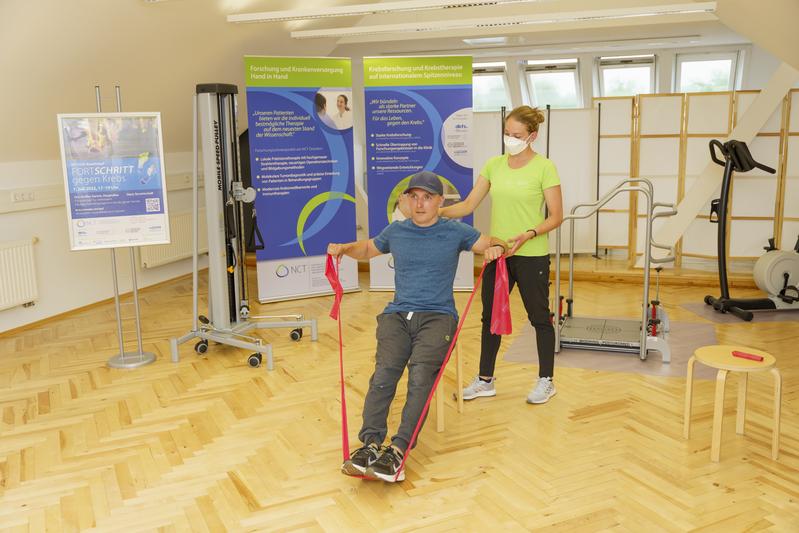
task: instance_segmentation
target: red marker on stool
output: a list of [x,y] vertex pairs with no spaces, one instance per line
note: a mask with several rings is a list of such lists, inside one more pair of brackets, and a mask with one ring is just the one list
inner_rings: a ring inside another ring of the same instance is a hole
[[759,355],[738,351],[732,351],[732,355],[735,357],[747,359],[760,362],[764,360],[764,357]]

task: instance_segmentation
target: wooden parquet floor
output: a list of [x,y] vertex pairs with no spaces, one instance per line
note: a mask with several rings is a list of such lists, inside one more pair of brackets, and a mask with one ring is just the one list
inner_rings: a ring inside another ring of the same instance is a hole
[[[784,382],[780,460],[770,459],[772,386],[767,376],[751,377],[746,435],[735,435],[736,378],[728,382],[721,463],[709,462],[714,382],[696,382],[692,438],[681,439],[684,379],[555,367],[558,394],[547,405],[529,406],[524,400],[536,374],[536,366],[498,362],[498,396],[467,403],[461,416],[447,399],[445,432],[437,434],[432,416],[409,462],[406,481],[395,485],[357,480],[341,474],[336,323],[326,317],[332,297],[254,306],[254,315],[296,311],[319,320],[319,341],[290,342],[287,330],[267,330],[260,334],[274,345],[275,371],[248,368],[245,351],[214,345],[203,358],[184,345],[179,364],[170,363],[168,338],[184,334],[191,327],[191,279],[184,278],[141,292],[144,347],[160,356],[154,365],[131,371],[108,369],[104,363],[117,349],[113,304],[100,305],[0,339],[0,529],[11,531],[526,531],[799,531],[799,322],[716,324],[718,341],[769,349],[777,358]],[[391,294],[363,292],[345,295],[343,307],[350,436],[354,440],[373,363],[375,319]],[[636,285],[578,281],[576,288],[582,314],[635,317],[641,292]],[[699,301],[710,288],[665,286],[661,294],[674,322],[702,320],[679,307],[682,302]],[[459,341],[467,379],[476,373],[479,348],[479,302],[475,304]],[[511,301],[517,331],[525,316],[517,293]],[[391,412],[390,430],[397,426],[403,391]],[[454,364],[446,377],[447,396],[454,388]],[[461,293],[455,298],[462,310],[468,295]]]

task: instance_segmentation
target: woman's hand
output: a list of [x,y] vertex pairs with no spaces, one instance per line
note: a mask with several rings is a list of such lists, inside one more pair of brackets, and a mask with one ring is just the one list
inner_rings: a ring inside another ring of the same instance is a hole
[[339,257],[345,253],[346,248],[346,244],[329,243],[327,249],[328,254],[334,257]]
[[509,238],[509,243],[513,243],[510,249],[507,254],[508,257],[514,255],[519,248],[530,239],[533,237],[533,231],[527,231],[510,239]]
[[505,249],[500,245],[493,245],[485,250],[484,255],[484,259],[487,263],[495,260],[502,256],[505,253]]

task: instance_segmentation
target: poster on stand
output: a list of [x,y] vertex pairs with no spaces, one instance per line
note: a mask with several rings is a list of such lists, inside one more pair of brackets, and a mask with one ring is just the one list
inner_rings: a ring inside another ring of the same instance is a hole
[[[252,184],[257,193],[255,204],[258,226],[264,241],[264,249],[256,251],[259,301],[265,302],[333,293],[324,274],[327,244],[350,242],[356,239],[353,144],[351,61],[345,58],[309,58],[245,56],[247,106]],[[358,290],[357,261],[343,256],[339,276],[344,290]]]
[[95,113],[91,114],[57,114],[71,251],[80,250],[166,244],[170,241],[160,113]]
[[[411,176],[422,170],[433,171],[443,180],[446,206],[468,196],[473,186],[472,151],[472,58],[468,56],[442,57],[364,57],[367,178],[369,195],[368,216],[370,238],[376,237],[389,223],[404,218],[397,206],[399,195],[406,189]],[[393,258],[387,254],[371,259],[370,264],[370,290],[394,290]],[[454,284],[455,290],[471,290],[473,286],[473,253],[462,251]],[[472,224],[472,215],[462,220]]]

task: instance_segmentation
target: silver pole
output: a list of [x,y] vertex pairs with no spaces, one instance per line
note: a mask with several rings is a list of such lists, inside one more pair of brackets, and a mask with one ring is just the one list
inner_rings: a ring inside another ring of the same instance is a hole
[[[133,296],[135,312],[136,333],[138,353],[140,360],[143,355],[141,332],[140,315],[137,285],[137,273],[135,261],[135,248],[129,247],[130,253],[131,269]],[[120,85],[115,85],[116,108],[117,112],[122,112]]]
[[[115,306],[117,322],[117,328],[119,348],[119,356],[124,358],[124,343],[122,322],[121,315],[121,308],[119,294],[115,249],[111,247],[110,251],[111,255],[112,273]],[[96,84],[95,88],[96,106],[96,111],[101,114],[102,108],[100,86]]]
[[193,297],[193,332],[199,331],[198,316],[198,266],[199,244],[198,215],[199,203],[198,196],[199,192],[198,181],[198,159],[199,155],[198,150],[197,126],[198,101],[196,92],[193,98],[193,197],[193,208],[192,212],[193,220],[193,253],[192,257],[193,261],[192,277]]
[[119,348],[119,356],[123,359],[125,353],[124,348],[123,331],[121,315],[121,310],[119,293],[115,249],[111,247],[111,258],[113,278],[114,296],[115,305],[117,320],[117,324]]
[[96,104],[96,109],[97,113],[101,113],[102,112],[102,108],[100,90],[100,86],[96,84],[95,88]]
[[560,352],[560,297],[561,255],[560,249],[561,243],[561,225],[556,228],[556,257],[555,261],[556,265],[555,288],[555,300],[554,304],[555,318],[554,322],[555,338],[555,352]]
[[[571,219],[569,228],[570,232],[569,259],[569,281],[568,298],[572,303],[566,302],[569,307],[569,311],[573,310],[573,303],[574,295],[573,297],[574,275],[574,251],[575,229],[575,221]],[[567,314],[571,316],[571,311]]]
[[649,295],[650,271],[651,250],[652,228],[652,214],[653,216],[652,197],[650,193],[646,190],[645,195],[647,202],[646,233],[646,238],[644,248],[644,283],[642,313],[641,336],[641,343],[639,357],[641,360],[645,360],[647,356],[647,346],[646,348]]
[[[113,368],[134,368],[154,362],[156,358],[154,353],[143,352],[140,315],[135,258],[135,248],[130,246],[131,275],[135,315],[137,346],[138,350],[136,354],[126,354],[121,339],[121,333],[122,329],[120,312],[119,307],[119,294],[117,280],[117,273],[115,255],[115,249],[111,249],[114,274],[115,301],[117,302],[117,313],[120,338],[120,355],[113,357],[108,361],[108,365]],[[117,112],[121,112],[121,96],[120,85],[115,85],[116,108]],[[138,359],[133,361],[127,358],[126,355],[137,355]],[[96,89],[98,94],[98,112],[100,112],[99,105],[99,85]]]

